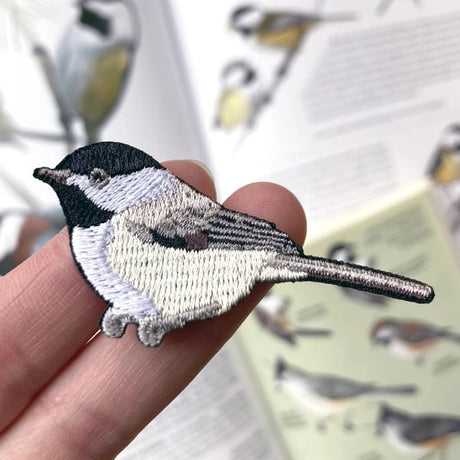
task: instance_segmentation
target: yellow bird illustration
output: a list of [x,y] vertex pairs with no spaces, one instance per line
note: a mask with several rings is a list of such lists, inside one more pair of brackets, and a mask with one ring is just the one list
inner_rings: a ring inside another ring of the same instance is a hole
[[452,124],[446,128],[441,137],[440,143],[434,156],[434,160],[432,164],[429,168],[429,174],[436,183],[443,184],[449,184],[460,179],[460,124]]
[[[283,51],[284,55],[275,73],[274,79],[266,92],[266,101],[271,100],[276,92],[281,81],[285,78],[295,56],[305,37],[321,23],[339,21],[347,21],[355,19],[354,15],[346,14],[323,15],[318,13],[308,13],[296,11],[266,11],[253,5],[244,5],[234,9],[230,17],[230,28],[245,38],[253,39],[256,44],[262,47]],[[260,111],[261,107],[256,110]]]
[[295,11],[265,11],[253,5],[244,5],[235,9],[231,15],[230,22],[230,27],[245,37],[253,37],[258,44],[265,46],[279,48],[289,51],[293,51],[297,49],[308,32],[310,32],[319,24],[324,22],[339,21],[347,21],[355,18],[352,15],[340,14],[324,16],[318,13],[306,13]]
[[222,73],[222,88],[217,105],[217,113],[215,119],[215,126],[219,127],[227,131],[230,131],[239,127],[251,127],[255,120],[255,116],[259,109],[265,102],[265,94],[262,87],[262,84],[258,81],[256,71],[249,63],[240,60],[238,61],[233,61],[225,67]]
[[445,198],[447,207],[451,222],[452,229],[455,230],[460,227],[460,124],[455,123],[448,126],[442,134],[440,141],[427,172],[442,193]]
[[139,22],[134,4],[127,0],[79,0],[80,15],[78,22],[71,25],[63,37],[57,53],[56,64],[56,79],[65,107],[62,123],[69,126],[75,118],[81,119],[84,125],[88,144],[98,141],[100,129],[120,101],[133,61],[139,38]]

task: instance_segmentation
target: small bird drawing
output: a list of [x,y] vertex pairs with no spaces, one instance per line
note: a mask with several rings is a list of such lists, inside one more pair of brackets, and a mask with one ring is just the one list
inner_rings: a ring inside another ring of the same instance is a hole
[[[352,244],[347,242],[340,242],[336,244],[329,250],[328,257],[348,263],[370,266],[375,266],[376,263],[374,258],[370,257],[366,258],[357,256]],[[388,300],[386,297],[367,291],[357,291],[346,287],[342,287],[342,292],[352,299],[366,304],[370,306],[381,307],[386,307],[388,304]]]
[[245,297],[257,283],[308,280],[351,286],[421,303],[430,302],[434,296],[433,288],[423,283],[372,269],[305,255],[302,248],[272,224],[260,219],[226,209],[177,178],[146,153],[125,144],[102,142],[84,147],[65,157],[54,169],[44,167],[34,170],[35,177],[51,185],[60,200],[69,229],[72,252],[77,265],[90,286],[105,300],[108,306],[101,320],[101,330],[110,337],[121,337],[128,323],[136,323],[139,339],[146,345],[157,346],[166,332],[185,326],[188,321],[213,317],[227,311]]
[[460,123],[453,123],[446,128],[442,134],[440,141],[427,172],[429,177],[437,184],[444,195],[448,206],[449,213],[451,214],[452,226],[456,229],[460,224]]
[[[288,364],[282,359],[278,359],[275,366],[275,379],[280,386],[285,389],[306,409],[323,417],[327,420],[336,414],[349,411],[352,405],[360,399],[384,395],[411,395],[417,392],[417,387],[413,385],[403,385],[379,386],[373,383],[361,382],[330,374],[322,374],[312,373]],[[346,413],[344,427],[349,428],[354,426]],[[319,426],[324,428],[324,420]]]
[[277,75],[271,92],[272,94],[282,78],[286,75],[294,57],[305,37],[320,24],[329,22],[348,21],[355,19],[353,15],[346,14],[324,15],[317,13],[308,13],[297,11],[266,11],[254,5],[249,4],[240,6],[233,10],[230,17],[230,28],[245,38],[251,38],[260,46],[282,50],[286,53],[281,65],[278,69]]
[[440,341],[447,341],[460,344],[460,335],[450,332],[447,328],[443,328],[432,325],[416,320],[404,320],[393,318],[386,318],[380,320],[374,324],[370,334],[372,342],[386,347],[393,353],[398,356],[405,358],[414,358],[417,362],[421,362],[427,353],[435,347]]
[[[377,8],[377,14],[382,15],[386,13],[389,9],[392,4],[393,4],[394,0],[381,0]],[[412,0],[413,2],[416,6],[420,6],[421,4],[421,0]]]
[[401,452],[425,456],[439,454],[439,460],[447,458],[444,454],[449,443],[456,437],[460,435],[460,418],[446,415],[435,415],[431,414],[415,415],[394,408],[386,404],[383,404],[378,417],[377,426],[379,434],[385,434],[393,445]]
[[217,113],[215,119],[215,126],[227,131],[231,131],[239,127],[251,128],[255,121],[255,115],[259,112],[259,108],[265,103],[265,94],[261,82],[258,80],[256,71],[247,61],[237,60],[230,63],[225,67],[222,73],[222,87],[217,106]]
[[448,126],[443,132],[436,152],[434,156],[434,160],[429,168],[428,173],[436,183],[443,184],[448,184],[460,179],[460,124],[455,123]]
[[326,337],[332,334],[332,330],[299,327],[293,324],[288,318],[287,313],[289,306],[289,299],[283,299],[272,293],[268,293],[257,306],[254,311],[255,316],[259,322],[264,328],[275,336],[287,342],[292,345],[297,345],[298,337]]
[[119,102],[134,60],[134,56],[138,45],[140,28],[135,5],[129,0],[78,0],[80,11],[79,20],[71,25],[65,33],[57,50],[56,63],[56,82],[63,105],[61,121],[67,131],[71,130],[73,119],[79,119],[83,122],[88,144],[98,140],[100,129]]

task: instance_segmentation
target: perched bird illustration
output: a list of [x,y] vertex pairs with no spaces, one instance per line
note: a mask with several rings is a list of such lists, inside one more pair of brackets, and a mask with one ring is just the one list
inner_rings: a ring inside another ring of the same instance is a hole
[[354,19],[354,16],[346,14],[324,15],[317,13],[307,13],[296,11],[265,11],[257,6],[248,4],[240,6],[233,11],[230,18],[230,28],[236,31],[244,37],[254,39],[258,45],[284,50],[287,54],[278,71],[278,79],[285,75],[296,52],[307,34],[317,27],[320,23],[339,21],[348,21]]
[[245,37],[250,37],[255,39],[258,44],[271,47],[280,48],[290,51],[296,50],[299,46],[307,33],[314,29],[317,25],[323,22],[349,20],[355,18],[351,15],[339,14],[326,16],[318,13],[307,13],[296,11],[266,11],[254,5],[241,5],[232,12],[230,19],[230,27]]
[[230,131],[238,127],[243,126],[248,128],[252,127],[255,121],[255,116],[259,109],[265,102],[265,94],[262,86],[257,77],[256,70],[246,61],[239,60],[233,61],[225,67],[222,73],[222,89],[218,100],[217,109],[217,113],[215,119],[215,126],[219,127],[227,131]]
[[[351,243],[343,242],[339,242],[329,250],[328,257],[348,263],[370,266],[375,266],[375,261],[372,257],[367,258],[359,257],[357,256]],[[352,290],[347,287],[343,287],[342,290],[346,295],[355,300],[377,307],[384,307],[388,305],[388,300],[385,296],[377,295],[372,292]]]
[[453,218],[452,224],[456,227],[459,225],[460,218],[459,214],[460,210],[460,124],[455,123],[448,126],[442,134],[440,141],[427,172],[429,176],[440,188],[444,194]]
[[154,346],[159,344],[164,334],[192,320],[209,318],[226,312],[247,294],[258,282],[277,282],[307,280],[347,285],[417,302],[430,302],[434,295],[432,288],[423,283],[367,268],[305,255],[299,246],[271,223],[224,208],[173,175],[147,154],[125,144],[102,142],[82,148],[67,156],[53,169],[44,167],[34,170],[34,176],[51,185],[59,197],[68,225],[73,256],[85,279],[107,303],[108,307],[101,320],[101,328],[109,337],[121,337],[128,323],[136,323],[139,339],[146,345]]
[[[275,380],[284,388],[306,409],[324,417],[329,418],[335,414],[349,410],[352,405],[362,398],[371,396],[388,395],[413,395],[418,389],[413,385],[403,385],[379,386],[373,383],[355,381],[344,377],[328,374],[316,374],[295,367],[287,363],[282,359],[278,359],[275,366]],[[344,426],[350,426],[352,422],[348,419]]]
[[401,320],[393,318],[385,318],[377,322],[373,327],[371,331],[371,339],[374,343],[388,347],[389,350],[400,357],[410,358],[414,358],[419,361],[434,347],[441,341],[448,341],[460,344],[460,335],[450,332],[447,328],[442,328],[416,320]]
[[[395,0],[381,0],[377,8],[377,14],[382,15],[386,13],[394,1]],[[422,5],[421,4],[421,0],[413,0],[414,4],[418,6]]]
[[268,293],[255,309],[254,313],[260,324],[264,326],[268,331],[279,338],[284,340],[292,345],[296,345],[298,337],[326,337],[332,334],[331,330],[324,329],[304,328],[296,326],[291,322],[287,316],[287,312],[289,304],[288,299],[283,299],[272,293]]
[[441,184],[447,184],[456,181],[460,178],[460,124],[454,123],[446,128],[443,133],[432,164],[430,166],[428,172],[435,182]]
[[384,403],[381,408],[377,423],[378,431],[379,435],[385,433],[394,446],[400,451],[414,454],[425,455],[433,454],[437,452],[442,453],[450,442],[456,437],[460,435],[460,418],[451,416],[434,414],[415,415],[394,408]]
[[64,35],[58,49],[56,59],[56,82],[63,106],[61,120],[66,130],[70,130],[73,121],[76,117],[82,120],[85,128],[88,143],[96,141],[99,136],[99,131],[120,100],[132,65],[139,38],[139,25],[135,5],[129,0],[79,0],[80,15],[78,21],[70,26]]

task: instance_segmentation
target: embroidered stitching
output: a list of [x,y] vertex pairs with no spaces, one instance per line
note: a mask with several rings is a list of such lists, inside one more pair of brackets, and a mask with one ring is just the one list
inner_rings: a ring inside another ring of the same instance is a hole
[[309,280],[335,284],[417,302],[430,302],[434,295],[431,287],[417,281],[365,267],[327,259],[304,255],[302,248],[269,222],[224,208],[174,176],[145,153],[124,144],[105,142],[85,147],[66,157],[55,169],[37,168],[33,175],[51,185],[59,197],[69,226],[72,254],[86,281],[109,304],[101,320],[101,330],[110,337],[121,337],[128,323],[137,324],[139,340],[147,346],[158,346],[166,332],[182,327],[189,321],[214,317],[229,310],[251,291],[256,284],[264,281],[277,282]]

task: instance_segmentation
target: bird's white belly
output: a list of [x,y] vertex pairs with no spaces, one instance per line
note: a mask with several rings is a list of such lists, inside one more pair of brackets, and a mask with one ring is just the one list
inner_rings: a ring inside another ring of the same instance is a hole
[[114,223],[115,229],[108,248],[108,264],[118,276],[129,283],[138,291],[150,297],[163,317],[170,316],[174,317],[181,313],[186,317],[193,317],[192,312],[211,306],[218,314],[227,311],[248,293],[260,279],[261,269],[277,255],[271,251],[244,251],[217,249],[207,249],[195,251],[166,247],[156,243],[145,243],[118,223]]
[[416,454],[421,455],[429,453],[430,449],[410,443],[402,438],[398,430],[395,427],[389,426],[386,429],[387,436],[390,442],[395,448],[401,452],[414,455]]
[[327,416],[345,410],[348,405],[348,400],[346,403],[339,401],[330,401],[317,394],[311,389],[309,385],[299,379],[286,377],[283,381],[283,387],[306,409],[318,415]]
[[421,353],[411,349],[407,346],[396,339],[391,342],[390,346],[389,346],[392,353],[402,358],[413,358]]
[[111,237],[112,232],[110,222],[106,222],[97,226],[86,228],[75,227],[72,232],[72,248],[74,256],[79,264],[87,279],[93,287],[106,301],[110,302],[115,312],[119,314],[133,314],[139,317],[155,314],[157,311],[151,298],[147,295],[134,289],[132,285],[118,276],[107,263],[108,251],[108,243]]

